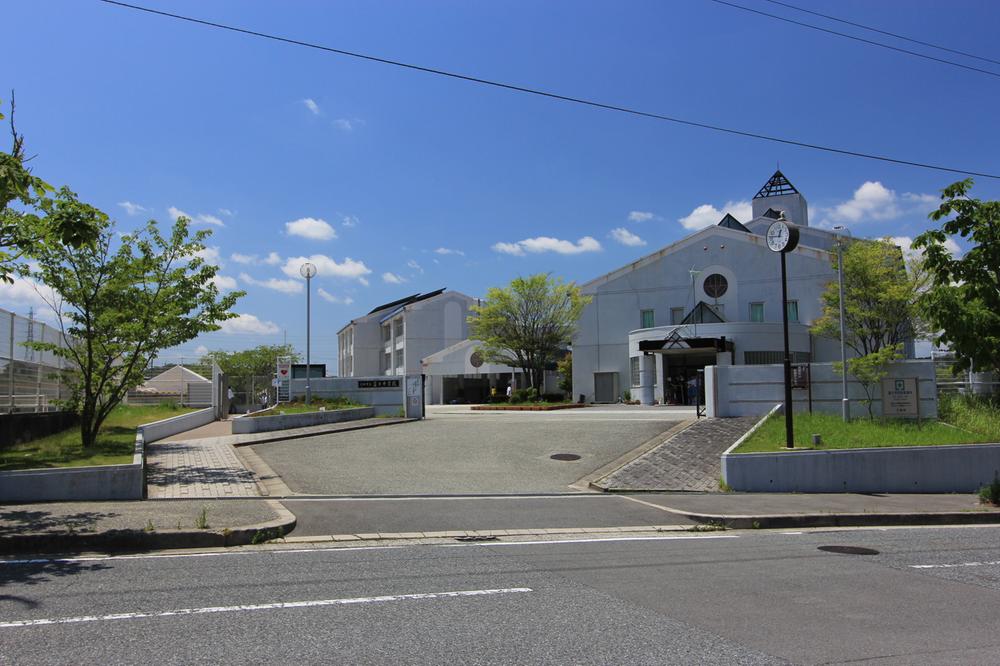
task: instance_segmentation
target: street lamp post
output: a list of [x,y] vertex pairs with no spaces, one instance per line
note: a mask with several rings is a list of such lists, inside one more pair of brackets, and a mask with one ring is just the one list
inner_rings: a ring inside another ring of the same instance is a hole
[[311,279],[317,274],[317,269],[314,264],[307,262],[300,267],[300,274],[306,279],[307,285],[307,311],[306,334],[306,395],[305,401],[308,406],[311,401],[311,344],[310,327],[311,291],[310,287]]
[[[839,299],[840,337],[840,345],[842,368],[842,417],[844,422],[848,422],[850,418],[850,403],[848,395],[846,350],[845,343],[846,336],[845,325],[844,267],[843,260],[843,236],[838,234],[838,265]],[[849,235],[851,231],[841,224],[833,228],[838,231],[846,231]]]

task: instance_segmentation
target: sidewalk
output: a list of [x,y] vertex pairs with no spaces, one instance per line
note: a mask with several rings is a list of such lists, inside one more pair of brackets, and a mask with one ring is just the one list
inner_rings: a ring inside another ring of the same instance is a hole
[[33,552],[66,552],[211,547],[242,545],[288,533],[295,527],[295,516],[274,500],[239,501],[182,500],[176,501],[88,502],[69,502],[0,506],[0,553]]

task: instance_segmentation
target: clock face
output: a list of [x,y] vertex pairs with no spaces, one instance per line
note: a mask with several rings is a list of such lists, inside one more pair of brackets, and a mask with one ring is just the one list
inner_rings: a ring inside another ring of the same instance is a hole
[[787,224],[781,221],[776,221],[769,226],[766,235],[767,246],[773,251],[778,252],[783,251],[789,244],[791,234]]

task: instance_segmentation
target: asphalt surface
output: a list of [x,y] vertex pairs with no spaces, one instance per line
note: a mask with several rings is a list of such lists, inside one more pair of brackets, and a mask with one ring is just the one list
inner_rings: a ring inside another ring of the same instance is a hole
[[595,494],[553,497],[484,497],[382,500],[364,499],[322,500],[285,500],[281,503],[297,517],[294,536],[307,536],[362,533],[425,532],[456,530],[479,530],[577,528],[666,525],[692,526],[696,523],[680,515],[651,506],[649,502],[639,503],[623,496]]
[[[255,548],[199,553],[91,559],[0,561],[0,662],[17,664],[156,663],[584,663],[691,664],[847,663],[862,660],[882,664],[997,663],[1000,652],[995,611],[1000,601],[1000,527],[784,532],[726,532],[587,540],[425,545],[393,548]],[[876,550],[874,555],[846,555],[818,550],[828,546],[860,546]]]
[[[552,412],[477,412],[433,413],[426,420],[393,426],[256,445],[251,448],[295,493],[353,495],[560,492],[692,415],[682,410],[633,410],[592,408]],[[581,457],[570,462],[552,460],[550,456],[557,453],[571,453]]]

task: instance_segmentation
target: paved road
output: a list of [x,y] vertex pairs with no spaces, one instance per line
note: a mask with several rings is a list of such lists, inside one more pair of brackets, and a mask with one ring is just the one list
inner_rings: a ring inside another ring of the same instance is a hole
[[[708,533],[591,540],[512,542],[366,549],[280,548],[96,559],[80,558],[0,563],[0,663],[286,663],[698,663],[739,664],[869,662],[883,664],[997,663],[1000,650],[995,611],[1000,601],[1000,528],[977,528]],[[818,547],[846,545],[874,548],[879,554],[864,556],[824,552]]]
[[[295,493],[348,495],[560,492],[691,416],[685,410],[591,408],[556,412],[435,412],[423,422],[256,445],[252,449]],[[568,453],[580,456],[579,460],[565,462],[550,459],[551,454]]]

